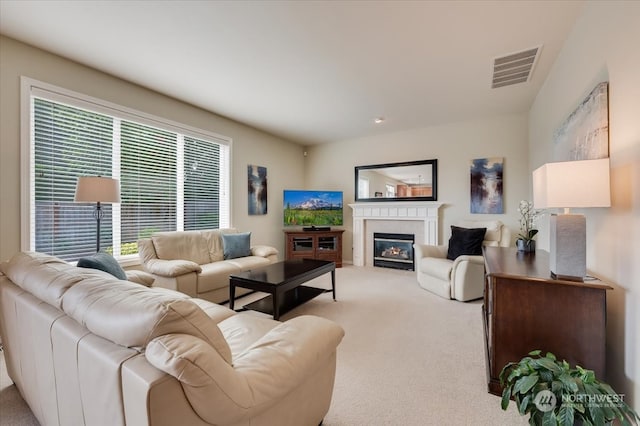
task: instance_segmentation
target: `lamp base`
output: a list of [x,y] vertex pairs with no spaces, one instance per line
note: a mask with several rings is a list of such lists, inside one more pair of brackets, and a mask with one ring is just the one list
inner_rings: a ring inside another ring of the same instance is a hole
[[550,215],[550,269],[553,277],[558,279],[578,281],[582,281],[586,275],[586,220],[584,216],[579,214],[567,214],[555,215]]

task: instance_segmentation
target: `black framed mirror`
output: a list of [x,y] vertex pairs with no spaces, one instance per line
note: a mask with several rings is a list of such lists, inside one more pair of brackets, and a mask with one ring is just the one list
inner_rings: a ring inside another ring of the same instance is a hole
[[359,166],[355,166],[355,201],[437,201],[437,159]]

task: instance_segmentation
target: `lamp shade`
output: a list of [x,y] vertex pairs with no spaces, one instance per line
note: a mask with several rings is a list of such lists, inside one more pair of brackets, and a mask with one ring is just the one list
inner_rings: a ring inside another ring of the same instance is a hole
[[533,199],[535,208],[570,208],[607,207],[611,206],[610,189],[610,179],[609,158],[601,159],[548,163],[533,171]]
[[118,180],[113,178],[97,176],[84,176],[78,178],[74,201],[79,202],[99,202],[116,203],[120,202],[120,189]]

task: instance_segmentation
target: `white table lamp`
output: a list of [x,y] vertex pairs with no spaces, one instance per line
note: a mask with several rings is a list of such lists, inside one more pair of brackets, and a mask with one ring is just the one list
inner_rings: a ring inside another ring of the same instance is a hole
[[558,279],[583,280],[586,274],[586,220],[583,214],[569,214],[569,208],[607,207],[611,206],[610,189],[610,179],[609,158],[601,159],[548,163],[540,167],[533,172],[533,191],[534,207],[542,209],[551,208],[564,208],[564,214],[554,214],[550,216],[550,268],[553,275]]
[[118,180],[112,178],[97,176],[86,176],[78,178],[74,202],[95,202],[96,206],[93,214],[97,224],[96,239],[96,252],[100,252],[100,222],[104,214],[101,208],[101,203],[116,203],[120,202],[120,189]]

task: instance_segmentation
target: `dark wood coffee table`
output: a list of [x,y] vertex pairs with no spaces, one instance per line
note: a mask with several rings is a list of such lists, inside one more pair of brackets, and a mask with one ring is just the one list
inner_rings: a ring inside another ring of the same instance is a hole
[[[249,309],[273,315],[274,320],[279,320],[281,315],[325,292],[332,291],[334,301],[336,300],[335,287],[335,263],[330,261],[307,259],[295,259],[275,263],[262,267],[255,268],[248,271],[230,275],[230,293],[229,306],[233,311],[235,303],[235,288],[239,287],[269,293],[270,295],[244,306],[242,310]],[[300,285],[329,272],[331,273],[332,290],[329,290]]]

